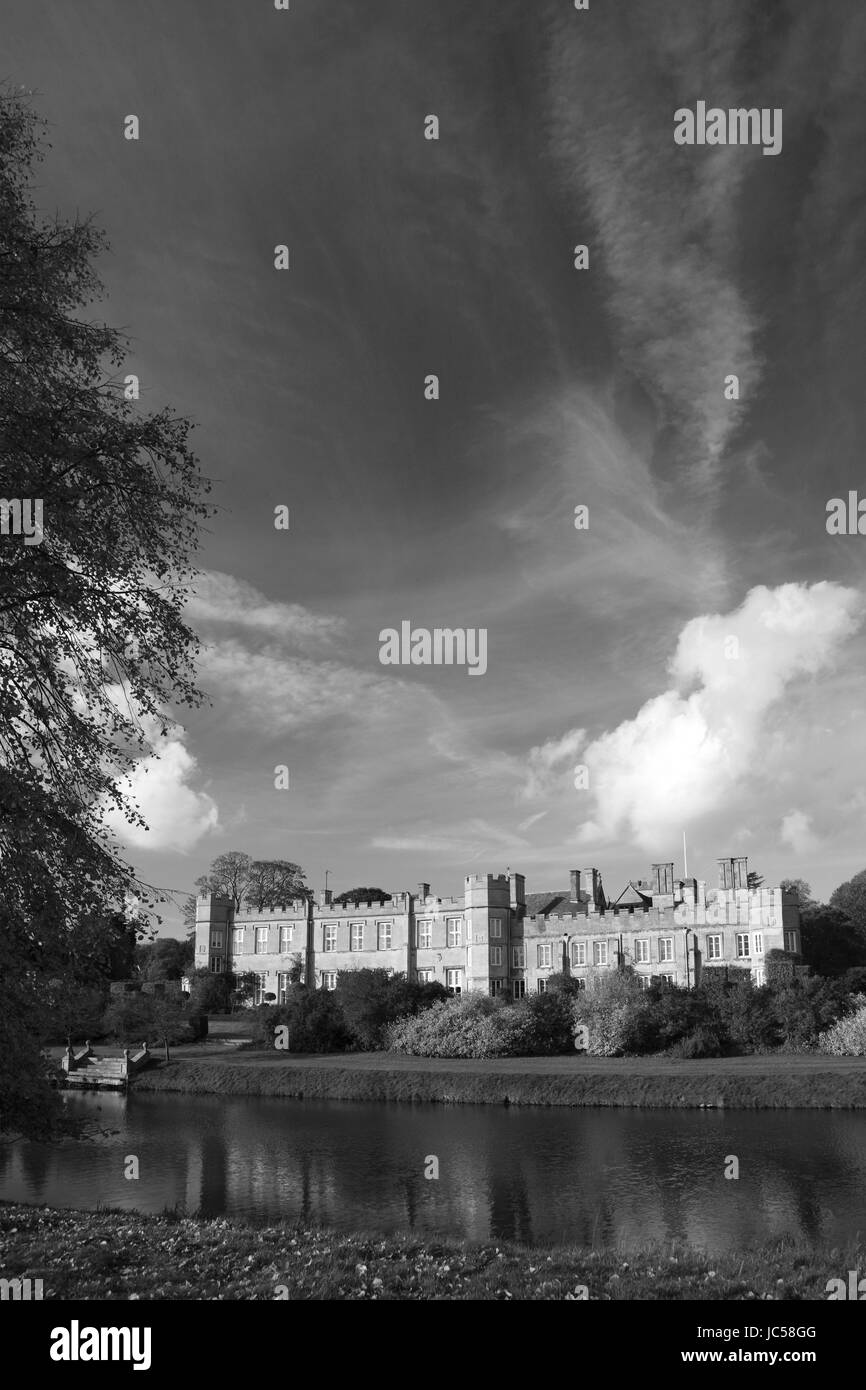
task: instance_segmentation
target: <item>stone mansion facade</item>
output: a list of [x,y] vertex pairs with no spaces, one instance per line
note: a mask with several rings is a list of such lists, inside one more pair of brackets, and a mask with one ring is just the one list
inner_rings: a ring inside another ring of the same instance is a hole
[[441,898],[431,894],[429,883],[420,883],[416,892],[396,891],[388,901],[336,906],[330,893],[263,911],[244,906],[236,912],[230,900],[203,893],[197,900],[195,965],[219,973],[252,973],[256,979],[255,1002],[284,999],[292,966],[301,965],[303,979],[321,988],[335,988],[339,972],[366,967],[384,968],[423,981],[438,981],[452,991],[480,991],[517,998],[544,990],[549,975],[565,970],[580,981],[592,970],[630,965],[644,982],[659,977],[672,984],[696,984],[706,969],[747,968],[756,984],[764,983],[764,961],[769,950],[800,951],[799,905],[795,896],[775,887],[749,888],[746,858],[719,859],[719,888],[708,891],[704,880],[674,880],[674,863],[654,863],[650,880],[631,880],[616,899],[607,899],[598,869],[571,870],[569,889],[527,894],[522,873],[467,875],[462,897]]

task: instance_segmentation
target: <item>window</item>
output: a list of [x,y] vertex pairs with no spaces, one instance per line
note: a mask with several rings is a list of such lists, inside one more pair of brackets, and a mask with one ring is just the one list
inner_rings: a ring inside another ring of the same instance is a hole
[[501,993],[506,983],[503,979],[499,978],[490,980],[490,994],[495,997]]
[[656,977],[663,985],[673,986],[675,983],[675,976],[672,974],[661,974]]
[[706,952],[708,960],[720,959],[722,956],[722,936],[719,934],[707,935],[706,942]]
[[462,970],[458,969],[446,969],[446,987],[451,994],[460,994],[462,989]]
[[765,972],[763,968],[758,968],[753,971],[754,983],[758,986],[763,986],[765,983]]
[[242,954],[244,951],[244,927],[234,929],[233,935],[233,949],[235,954]]
[[763,955],[764,951],[763,944],[763,933],[755,933],[753,938],[754,946],[754,955]]
[[219,954],[210,956],[210,970],[214,973],[221,973],[223,969],[223,957]]
[[337,924],[329,924],[324,927],[323,944],[323,950],[326,952],[335,952],[337,949]]
[[426,921],[420,921],[417,928],[418,934],[417,944],[419,949],[430,949],[432,942],[432,923],[428,920]]
[[608,964],[608,942],[593,942],[593,964],[596,966]]
[[285,1004],[288,997],[288,992],[290,985],[290,978],[288,972],[284,972],[278,974],[278,1003]]
[[490,935],[491,939],[502,938],[502,919],[498,917],[490,917]]
[[392,942],[392,924],[389,922],[379,922],[377,925],[378,950],[390,950]]
[[586,980],[583,978],[577,978],[575,981],[576,988],[579,990],[586,990]]
[[576,966],[585,966],[587,963],[587,943],[583,941],[572,943],[572,964]]
[[264,1001],[264,995],[267,991],[266,980],[266,974],[257,972],[255,982],[255,991],[254,996],[256,1005],[261,1005]]
[[268,948],[268,928],[265,926],[256,927],[256,953],[266,953]]
[[637,975],[636,977],[638,989],[645,990],[648,986],[652,977],[645,975]]
[[212,930],[211,935],[210,944],[212,949],[222,950],[223,945],[223,932],[220,930]]
[[537,990],[538,994],[544,994],[547,989],[547,981],[544,979],[539,979],[537,983]]
[[649,951],[649,940],[636,940],[634,943],[634,959],[636,963],[648,963],[650,958]]
[[525,981],[521,979],[512,981],[512,993],[515,1000],[520,999],[525,997]]
[[364,947],[364,922],[352,923],[350,927],[350,951],[361,951]]
[[552,943],[539,943],[537,948],[538,958],[538,968],[547,968],[551,966],[552,962]]
[[450,918],[447,921],[447,947],[460,947],[462,944],[462,924],[460,919]]
[[749,937],[747,933],[736,933],[736,953],[739,958],[747,958],[750,956],[749,941]]
[[429,983],[433,981],[434,977],[434,971],[430,968],[423,968],[416,971],[418,983]]
[[667,962],[673,960],[673,938],[659,938],[659,962]]
[[490,951],[490,962],[491,966],[500,966],[503,964],[502,955],[502,946],[491,946]]
[[799,952],[798,935],[797,930],[785,930],[784,934],[785,950],[794,953]]
[[329,991],[337,989],[337,971],[326,971],[322,973],[322,988]]
[[512,949],[512,966],[516,969],[521,969],[525,968],[525,948],[523,944],[518,945],[514,945]]
[[280,931],[280,949],[281,953],[287,953],[291,948],[293,939],[294,927],[291,925],[282,925]]

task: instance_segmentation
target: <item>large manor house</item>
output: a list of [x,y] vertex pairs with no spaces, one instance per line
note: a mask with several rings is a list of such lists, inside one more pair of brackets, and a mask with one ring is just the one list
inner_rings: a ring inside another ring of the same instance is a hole
[[598,869],[571,870],[569,889],[526,894],[524,874],[514,873],[467,875],[462,897],[437,898],[428,883],[420,883],[416,892],[398,891],[384,901],[337,906],[329,892],[262,911],[205,893],[197,900],[195,965],[219,973],[255,975],[255,1001],[285,998],[293,965],[301,968],[301,978],[320,988],[335,989],[340,971],[376,966],[421,981],[437,981],[453,992],[476,991],[519,998],[544,991],[550,974],[565,971],[581,981],[591,972],[627,964],[644,983],[656,978],[680,986],[699,983],[702,971],[734,967],[749,971],[756,984],[764,983],[766,955],[772,950],[800,952],[799,909],[796,896],[776,887],[749,887],[746,858],[719,859],[718,889],[708,891],[705,881],[688,878],[674,881],[674,863],[653,863],[651,880],[631,880],[616,899],[607,899]]

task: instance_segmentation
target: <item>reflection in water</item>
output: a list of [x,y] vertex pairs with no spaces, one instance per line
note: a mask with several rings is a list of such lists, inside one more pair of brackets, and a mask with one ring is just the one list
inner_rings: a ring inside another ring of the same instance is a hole
[[[866,1115],[853,1112],[727,1112],[404,1105],[165,1095],[99,1096],[68,1095],[68,1105],[93,1123],[89,1139],[52,1145],[0,1145],[0,1197],[34,1203],[86,1207],[107,1204],[156,1212],[174,1206],[208,1216],[232,1214],[375,1232],[394,1230],[544,1244],[573,1243],[633,1248],[654,1240],[681,1240],[712,1252],[741,1248],[751,1241],[789,1232],[806,1240],[844,1239],[866,1227]],[[124,1157],[132,1152],[139,1157],[140,1179],[124,1179]],[[724,1179],[726,1155],[739,1158],[740,1179]],[[434,1154],[439,1160],[439,1180],[424,1179],[425,1160]]]

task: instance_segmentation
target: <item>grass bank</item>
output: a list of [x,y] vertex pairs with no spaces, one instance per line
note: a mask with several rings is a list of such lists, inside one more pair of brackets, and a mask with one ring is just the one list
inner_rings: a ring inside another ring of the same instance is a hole
[[0,1204],[0,1262],[3,1277],[42,1278],[44,1299],[171,1300],[546,1300],[825,1300],[827,1282],[863,1265],[862,1247],[814,1249],[789,1242],[773,1242],[736,1255],[711,1257],[676,1246],[656,1246],[628,1254],[578,1247],[551,1249],[516,1245],[423,1239],[408,1235],[380,1237],[304,1229],[287,1224],[259,1227],[236,1221],[147,1216],[119,1211],[83,1212]]
[[581,1057],[502,1059],[488,1061],[424,1059],[385,1053],[316,1056],[263,1052],[235,1052],[228,1056],[190,1047],[168,1065],[157,1066],[134,1082],[137,1091],[375,1101],[668,1108],[866,1108],[866,1062],[862,1059],[804,1055],[778,1055],[683,1061],[662,1058],[602,1059]]

